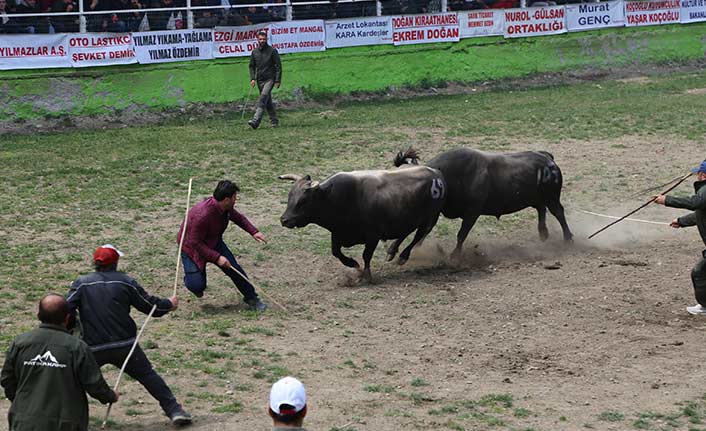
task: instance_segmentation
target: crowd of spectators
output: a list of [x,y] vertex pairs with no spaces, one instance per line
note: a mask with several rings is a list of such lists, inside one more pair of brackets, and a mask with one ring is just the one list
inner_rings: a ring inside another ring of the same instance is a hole
[[[150,8],[186,8],[186,0],[0,0],[0,33],[62,33],[79,31],[79,15],[60,15],[48,17],[15,17],[14,14],[61,12],[79,12],[78,1],[83,1],[83,12],[120,11],[126,12],[99,13],[86,15],[86,27],[88,32],[129,32],[186,28],[186,10],[140,12],[135,10]],[[210,28],[216,26],[239,26],[286,20],[287,15],[285,0],[259,0],[263,3],[278,3],[274,6],[243,6],[252,4],[254,0],[191,0],[192,7],[222,7],[210,9],[198,9],[194,11],[194,27],[199,28]],[[297,5],[310,0],[292,0],[292,19],[328,19],[373,16],[377,14],[377,4],[375,0],[347,2],[331,0],[321,4],[307,5]],[[442,11],[441,0],[381,0],[382,15],[430,13]],[[520,0],[448,0],[448,10],[453,11],[494,8],[500,9],[520,7]],[[591,0],[527,0],[527,6],[562,4]]]

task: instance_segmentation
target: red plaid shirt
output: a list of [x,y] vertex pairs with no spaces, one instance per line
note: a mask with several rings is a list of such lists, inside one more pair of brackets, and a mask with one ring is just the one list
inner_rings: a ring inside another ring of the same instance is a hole
[[[223,233],[227,228],[229,221],[232,221],[252,236],[259,231],[243,214],[234,209],[226,212],[222,211],[215,198],[209,197],[189,209],[187,230],[182,249],[194,262],[201,271],[207,262],[215,263],[221,254],[215,248],[217,244],[222,238]],[[177,244],[180,241],[183,227],[183,221],[177,236]]]

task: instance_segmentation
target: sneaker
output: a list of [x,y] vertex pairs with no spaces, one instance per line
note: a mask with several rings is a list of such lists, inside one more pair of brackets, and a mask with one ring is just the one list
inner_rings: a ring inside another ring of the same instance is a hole
[[170,415],[170,420],[172,425],[179,426],[183,426],[188,425],[192,423],[192,416],[186,412],[180,407],[171,414]]
[[257,129],[259,126],[259,122],[255,120],[249,120],[247,124],[253,129]]
[[271,123],[271,127],[275,128],[279,127],[279,121],[277,120],[272,120]]
[[687,312],[693,315],[706,315],[706,307],[704,307],[700,304],[696,304],[696,305],[690,307],[686,307]]
[[253,298],[255,299],[250,299],[245,301],[248,306],[249,309],[255,311],[259,312],[263,312],[268,308],[266,304],[262,302],[259,298]]

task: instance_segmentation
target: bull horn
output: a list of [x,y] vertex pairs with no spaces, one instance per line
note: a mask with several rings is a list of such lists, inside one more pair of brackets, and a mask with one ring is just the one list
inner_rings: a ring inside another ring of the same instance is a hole
[[300,175],[292,174],[284,174],[286,175],[282,175],[278,176],[278,179],[283,180],[297,181],[301,179],[302,178]]

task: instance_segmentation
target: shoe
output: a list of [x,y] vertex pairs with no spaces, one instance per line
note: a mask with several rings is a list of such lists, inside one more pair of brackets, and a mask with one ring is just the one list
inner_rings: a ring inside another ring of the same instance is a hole
[[245,301],[248,306],[249,309],[255,311],[259,312],[263,312],[268,308],[266,304],[262,302],[259,298],[253,298],[255,299],[250,299]]
[[693,315],[706,315],[706,307],[704,307],[700,304],[696,304],[696,305],[690,307],[686,307],[687,312]]
[[279,127],[279,121],[277,120],[272,120],[271,123],[271,127],[275,128]]
[[179,426],[183,426],[188,425],[192,423],[192,416],[188,413],[184,411],[181,407],[180,407],[170,414],[170,420],[172,425]]
[[259,126],[259,122],[255,120],[250,120],[249,119],[248,124],[252,129],[257,129]]

